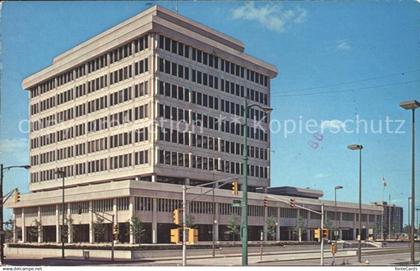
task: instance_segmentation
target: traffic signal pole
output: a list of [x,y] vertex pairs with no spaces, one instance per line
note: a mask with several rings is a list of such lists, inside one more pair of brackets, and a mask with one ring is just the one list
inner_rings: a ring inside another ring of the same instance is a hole
[[321,231],[320,235],[321,241],[320,250],[320,265],[323,266],[324,264],[324,235],[323,237],[324,231],[324,204],[322,204],[321,207]]
[[183,206],[182,209],[183,210],[182,215],[182,230],[183,234],[182,239],[182,266],[186,266],[187,265],[186,252],[186,189],[186,185],[183,185],[182,188],[182,201],[183,199],[182,206]]
[[290,201],[282,200],[278,198],[274,197],[270,195],[266,195],[267,198],[270,198],[276,201],[280,202],[287,203],[293,208],[297,208],[309,211],[310,212],[315,213],[319,215],[321,215],[320,230],[320,236],[321,240],[320,253],[321,262],[320,263],[322,267],[324,264],[324,239],[323,235],[324,231],[324,203],[322,203],[321,208],[321,212],[310,209],[300,205],[297,205],[296,202],[295,198],[290,198]]

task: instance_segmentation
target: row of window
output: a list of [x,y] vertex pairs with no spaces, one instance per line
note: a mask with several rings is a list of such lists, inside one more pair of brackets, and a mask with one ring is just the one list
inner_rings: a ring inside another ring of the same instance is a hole
[[[219,57],[211,53],[208,53],[193,47],[192,47],[191,58],[192,60],[205,65],[213,68],[218,69],[227,73],[241,78],[245,78],[245,69],[246,71],[246,79],[261,85],[266,86],[268,85],[268,77],[264,75],[229,61],[224,59],[220,58],[220,66],[219,63]],[[159,48],[175,54],[189,58],[189,47],[180,42],[174,40],[161,35],[159,35]]]
[[[99,159],[94,161],[83,162],[78,164],[72,165],[67,166],[59,169],[65,171],[67,177],[70,177],[79,175],[83,175],[87,173],[94,173],[103,171],[107,171],[109,167],[109,169],[117,169],[135,165],[149,164],[149,159],[148,150],[140,151],[128,154],[116,156],[108,158]],[[57,177],[55,173],[57,169],[52,169],[48,170],[43,170],[36,172],[31,172],[31,182],[33,183],[47,181],[51,180],[55,180]]]
[[67,83],[86,75],[90,73],[101,69],[108,66],[108,57],[110,64],[119,61],[133,54],[144,50],[148,48],[148,36],[146,35],[135,39],[117,48],[98,56],[95,58],[70,70],[56,76],[38,84],[30,89],[31,94],[31,98],[32,98],[45,93],[56,87],[60,86]]
[[80,124],[54,132],[31,139],[31,149],[37,148],[58,142],[67,140],[76,137],[83,135],[87,132],[88,133],[97,132],[106,129],[114,127],[137,120],[148,118],[149,114],[149,109],[147,104],[131,109],[116,113],[90,121],[89,122]]
[[[32,115],[42,112],[49,109],[53,107],[70,101],[74,99],[96,91],[108,86],[133,77],[133,66],[130,65],[125,67],[121,68],[110,73],[109,79],[110,81],[108,83],[108,76],[104,75],[80,85],[62,92],[56,95],[41,101],[37,103],[32,105],[30,110]],[[148,71],[148,60],[147,58],[134,63],[134,76]],[[140,96],[141,92],[144,92],[145,88],[147,92],[147,85],[138,85],[137,88],[143,87],[135,92]]]
[[[182,200],[157,198],[157,211],[171,213],[175,209],[182,208]],[[201,214],[214,214],[214,204],[211,202],[193,201],[189,204],[190,213]],[[96,200],[92,201],[93,211],[100,212],[109,212],[113,210],[113,199],[106,199],[102,200]],[[89,201],[84,201],[82,202],[76,202],[65,205],[66,214],[69,206],[71,214],[84,213],[89,213]],[[135,197],[135,211],[152,211],[152,198],[146,197]],[[219,215],[241,215],[241,207],[233,207],[232,204],[226,203],[219,203]],[[249,216],[255,216],[264,217],[264,207],[256,205],[248,205],[248,212]],[[116,204],[117,210],[129,210],[129,197],[116,198]],[[297,218],[297,210],[289,208],[280,208],[280,217],[285,218]],[[40,206],[41,214],[43,216],[56,215],[56,205]],[[25,208],[25,216],[37,216],[38,212],[38,207],[31,207],[29,208]],[[277,208],[273,207],[268,207],[268,216],[277,218]],[[345,218],[354,217],[359,214],[351,213],[342,213],[343,220],[348,221],[353,221],[353,219],[343,219]],[[372,222],[376,220],[380,221],[382,216],[378,215],[369,214],[369,221]],[[299,215],[306,219],[309,215],[306,211],[304,216],[301,209]],[[21,214],[21,209],[17,207],[14,211],[15,215]],[[362,221],[366,221],[367,214],[362,214]],[[59,205],[57,210],[61,211],[61,205]],[[338,213],[336,217],[340,217]]]
[[[208,116],[207,115],[194,112],[192,112],[192,119],[191,123],[198,127],[206,128],[231,134],[243,136],[243,131],[241,123],[238,119],[232,117],[232,121],[228,121],[221,117],[220,118]],[[179,108],[159,103],[158,104],[158,117],[169,120],[190,123],[189,116],[189,111],[182,108]],[[248,138],[254,139],[262,141],[268,141],[268,133],[262,129],[258,127],[251,127],[247,126],[247,132]],[[220,125],[220,131],[219,128],[219,123]]]
[[[91,113],[104,109],[108,108],[108,100],[109,102],[109,106],[111,106],[125,102],[130,100],[133,98],[137,98],[148,94],[148,81],[146,81],[141,83],[137,84],[133,87],[129,87],[101,97],[95,99],[75,106],[54,114],[47,116],[36,121],[32,121],[30,124],[31,131],[35,131],[54,126],[54,125]],[[141,110],[140,113],[145,114]]]
[[[204,157],[197,155],[191,155],[191,161],[188,153],[184,153],[172,151],[168,151],[160,149],[159,151],[158,160],[160,164],[165,165],[180,167],[190,167],[196,169],[212,171],[216,169],[226,173],[237,174],[235,175],[243,174],[242,163],[238,162],[227,161],[219,158],[209,157]],[[249,176],[253,177],[262,178],[268,178],[268,168],[266,167],[254,165],[248,165],[248,170]]]
[[[189,102],[190,98],[190,91],[186,88],[172,84],[162,81],[158,81],[158,93],[161,95],[172,98],[187,102]],[[219,98],[203,93],[196,91],[191,91],[191,102],[198,105],[217,110],[219,110]],[[230,113],[239,116],[243,116],[243,106],[220,98],[220,107],[223,112]],[[263,111],[251,108],[249,114],[249,118],[258,120],[263,119],[264,115]]]
[[91,153],[106,150],[117,147],[139,142],[148,141],[148,127],[143,128],[137,129],[131,132],[127,132],[109,136],[89,141],[86,143],[82,143],[72,146],[70,146],[47,152],[36,155],[31,156],[31,165],[33,166],[75,157],[86,154],[86,150],[87,148],[87,153]]
[[[222,152],[239,155],[243,155],[243,144],[232,142],[225,140],[220,140],[220,147],[219,144],[218,138],[191,133],[191,146],[194,147],[206,149],[211,150],[218,152]],[[158,127],[159,140],[173,143],[185,145],[189,146],[190,141],[190,137],[188,132],[180,132],[174,129]],[[248,146],[248,154],[250,158],[262,159],[263,160],[268,160],[267,149],[257,147],[253,146]]]

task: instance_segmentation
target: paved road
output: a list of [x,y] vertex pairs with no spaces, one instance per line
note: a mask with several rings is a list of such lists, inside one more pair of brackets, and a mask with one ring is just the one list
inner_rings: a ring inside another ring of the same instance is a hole
[[[88,261],[77,259],[69,259],[65,260],[57,259],[43,259],[7,258],[5,264],[12,265],[61,265],[65,266],[90,265],[109,265],[113,264],[117,265],[152,266],[179,266],[182,261],[178,258],[157,259],[152,260],[131,262],[132,261],[119,261],[115,263],[111,263],[106,260]],[[268,266],[285,265],[319,265],[319,251],[314,250],[313,245],[310,250],[305,250],[301,249],[277,252],[265,253],[262,259],[257,255],[249,255],[249,265],[264,265]],[[371,265],[396,265],[400,263],[407,262],[409,258],[408,249],[388,250],[371,249],[366,251],[363,256],[363,261],[368,260]],[[196,256],[191,256],[188,261],[188,265],[199,266],[237,266],[241,265],[241,259],[240,255],[230,254],[232,255],[220,256],[216,258],[209,257],[205,258]],[[337,256],[339,256],[336,261],[337,264],[346,263],[350,265],[358,265],[355,249],[352,250],[340,251]],[[332,260],[329,253],[326,249],[325,254],[325,265],[331,265]],[[370,253],[387,253],[379,255],[370,255]],[[417,253],[417,258],[420,258],[420,253]]]
[[[410,258],[410,252],[406,252],[404,253],[399,253],[376,255],[372,255],[362,256],[362,265],[371,266],[377,266],[392,265],[390,266],[399,265],[407,265]],[[321,264],[319,259],[311,259],[309,260],[292,261],[264,262],[258,263],[258,265],[271,266],[278,266],[282,265],[293,266],[313,266]],[[349,257],[342,257],[336,258],[335,265],[360,265],[357,256],[353,256]],[[332,258],[328,258],[324,260],[324,265],[332,265]],[[420,253],[416,253],[416,259],[419,259]]]

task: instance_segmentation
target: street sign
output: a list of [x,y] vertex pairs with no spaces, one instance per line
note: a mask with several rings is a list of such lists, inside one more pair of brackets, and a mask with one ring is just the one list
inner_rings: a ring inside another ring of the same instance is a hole
[[235,207],[241,207],[241,200],[233,200],[232,206]]

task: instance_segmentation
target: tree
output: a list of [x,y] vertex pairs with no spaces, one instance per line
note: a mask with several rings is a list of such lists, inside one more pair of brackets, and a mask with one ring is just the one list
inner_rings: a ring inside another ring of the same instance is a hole
[[189,228],[193,228],[197,225],[195,225],[194,216],[187,214],[186,217],[186,227]]
[[129,220],[130,228],[131,232],[133,233],[134,239],[134,243],[139,243],[140,245],[142,235],[145,231],[144,227],[141,221],[138,217],[134,217]]
[[42,227],[41,222],[36,219],[32,222],[31,227],[28,227],[28,241],[31,242],[37,241],[37,239],[42,229]]
[[240,230],[239,223],[239,218],[236,216],[231,216],[229,219],[227,227],[228,229],[226,232],[226,233],[231,235],[234,242],[235,240],[236,242],[235,236],[239,234]]
[[294,231],[296,235],[297,232],[299,242],[303,241],[302,240],[302,234],[306,232],[305,223],[304,217],[303,216],[299,216],[297,219],[296,225]]
[[266,223],[268,239],[274,240],[275,239],[276,229],[276,219],[274,217],[270,216],[269,218],[268,216]]
[[[69,226],[73,225],[73,220],[70,216],[70,218],[66,217],[64,219],[64,225],[62,226],[63,232],[62,230],[62,235],[65,241],[66,240],[67,240],[69,233]],[[74,229],[72,229],[73,231],[73,235],[74,233]],[[72,226],[71,228],[73,228]]]
[[95,242],[104,242],[105,240],[105,228],[104,219],[100,217],[97,217],[96,221],[93,223],[93,227],[94,233]]
[[13,238],[13,231],[14,221],[11,219],[10,219],[4,223],[5,225],[4,229],[5,233],[5,240],[10,242]]

